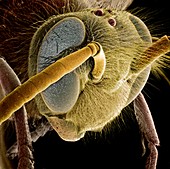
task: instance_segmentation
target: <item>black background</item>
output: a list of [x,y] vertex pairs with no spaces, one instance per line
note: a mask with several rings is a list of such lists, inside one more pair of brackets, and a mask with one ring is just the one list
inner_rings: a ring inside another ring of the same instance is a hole
[[[133,169],[144,169],[145,161],[145,156],[142,157],[142,153],[141,138],[136,121],[135,120],[133,114],[123,113],[124,123],[122,119],[112,124],[102,134],[98,133],[88,132],[82,140],[75,142],[66,142],[60,139],[56,133],[52,131],[47,133],[44,137],[39,139],[36,143],[33,143],[36,169],[42,169],[73,168],[102,168],[106,169],[110,168],[117,169],[124,169],[128,168]],[[160,80],[151,75],[150,78],[143,91],[152,113],[153,117],[160,141],[160,145],[158,148],[159,155],[157,169],[170,169],[170,139],[169,135],[170,123],[169,115],[170,111],[170,103],[169,99],[170,95],[170,86],[164,79]],[[147,21],[148,26],[154,24],[157,26],[151,26],[153,35],[170,35],[170,25],[168,1],[162,0],[134,0],[133,4],[128,9],[133,9],[137,7],[146,9],[143,11],[149,11],[152,13],[147,16],[153,18],[149,21]],[[167,75],[170,80],[170,71],[166,70]]]

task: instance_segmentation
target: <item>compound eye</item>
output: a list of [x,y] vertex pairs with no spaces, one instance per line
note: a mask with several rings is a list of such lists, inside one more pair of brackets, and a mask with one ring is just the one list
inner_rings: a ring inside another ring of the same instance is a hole
[[116,20],[114,18],[110,18],[108,21],[108,22],[112,27],[116,26]]
[[94,11],[94,14],[97,16],[103,16],[104,14],[102,10],[98,9],[99,10]]
[[[59,21],[52,27],[49,30],[43,38],[41,46],[40,46],[37,58],[37,73],[41,72],[43,70],[51,64],[61,58],[60,54],[64,51],[68,50],[72,48],[77,47],[83,43],[85,36],[85,26],[83,22],[79,19],[75,17],[67,17]],[[68,112],[75,104],[77,100],[79,95],[79,91],[80,83],[79,78],[76,73],[73,71],[68,74],[67,74],[58,81],[54,83],[51,85],[41,93],[42,98],[47,107],[56,115],[56,114],[60,114]]]

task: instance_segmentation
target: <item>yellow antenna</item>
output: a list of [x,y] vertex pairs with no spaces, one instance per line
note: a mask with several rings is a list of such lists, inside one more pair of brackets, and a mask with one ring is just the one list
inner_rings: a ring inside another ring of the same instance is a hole
[[101,45],[95,42],[92,42],[88,44],[88,45],[81,49],[65,57],[58,60],[39,73],[29,79],[21,85],[16,88],[10,93],[0,101],[0,124],[6,120],[16,111],[20,108],[26,103],[34,98],[36,95],[44,90],[52,84],[56,82],[64,76],[74,70],[87,60],[90,56],[94,57],[95,66],[92,72],[92,74],[96,80],[99,80],[104,72],[106,62],[105,60],[105,56],[102,48]]
[[[90,42],[87,46],[63,58],[58,60],[54,63],[49,66],[39,73],[32,77],[24,83],[15,89],[0,101],[0,124],[6,120],[16,111],[20,108],[26,103],[33,99],[36,95],[40,93],[52,84],[56,82],[64,76],[74,70],[87,60],[90,57],[94,57],[94,69],[92,70],[92,74],[94,78],[94,83],[101,79],[105,69],[106,61],[105,55],[103,51],[102,47],[99,43],[95,42]],[[148,65],[155,61],[154,60],[170,51],[170,41],[168,36],[164,36],[150,46],[144,53],[144,56],[140,58],[131,64],[131,67],[134,72],[137,71],[138,73],[144,69]]]
[[155,42],[148,48],[145,50],[147,51],[145,51],[143,56],[138,58],[133,62],[132,61],[131,67],[131,71],[132,69],[134,74],[136,72],[138,73],[140,72],[148,66],[146,65],[150,65],[151,64],[157,59],[161,56],[169,52],[170,52],[170,39],[169,39],[170,37],[165,35],[165,36],[162,37]]

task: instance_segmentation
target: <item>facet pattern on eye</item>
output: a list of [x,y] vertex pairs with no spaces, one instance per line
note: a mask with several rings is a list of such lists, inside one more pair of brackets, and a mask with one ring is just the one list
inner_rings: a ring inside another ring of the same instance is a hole
[[[85,37],[85,29],[83,24],[78,18],[70,17],[72,18],[68,18],[64,19],[52,27],[47,33],[42,42],[38,56],[38,69],[37,71],[39,72],[44,69],[44,64],[45,60],[49,60],[49,64],[51,64],[52,61],[53,62],[57,60],[57,55],[66,49],[70,48],[71,47],[79,46],[83,41]],[[45,66],[48,66],[46,63]]]
[[62,114],[68,112],[73,106],[76,102],[78,98],[79,92],[79,88],[80,83],[78,78],[75,73],[70,73],[64,76],[64,77],[57,82],[53,84],[43,92],[42,91],[42,96],[44,100],[44,101],[50,110],[55,113],[56,111],[56,115],[58,114]]
[[[49,30],[43,40],[41,45],[38,57],[37,67],[37,71],[39,72],[43,70],[43,69],[57,60],[60,53],[69,48],[72,47],[72,48],[80,45],[84,41],[85,35],[85,28],[83,22],[77,18],[73,17],[69,17],[60,21]],[[46,89],[42,94],[44,101],[47,105],[48,108],[52,111],[57,113],[58,114],[65,113],[71,109],[75,103],[78,97],[79,89],[80,82],[79,82],[78,78],[74,72],[71,72],[71,73],[65,76],[57,82]]]

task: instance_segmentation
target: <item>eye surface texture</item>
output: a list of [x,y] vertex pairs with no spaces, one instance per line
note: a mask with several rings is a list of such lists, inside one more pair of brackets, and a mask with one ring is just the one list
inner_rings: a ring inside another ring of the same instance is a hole
[[[85,33],[85,29],[84,25],[82,21],[75,17],[67,17],[56,24],[49,30],[43,40],[38,54],[37,71],[38,72],[42,71],[45,67],[47,67],[51,64],[58,59],[58,55],[65,50],[69,48],[78,46],[84,41]],[[53,112],[64,113],[68,111],[75,103],[78,97],[79,93],[79,80],[77,76],[73,71],[65,76],[57,82],[53,84],[45,90],[42,94],[43,99],[49,109]]]

